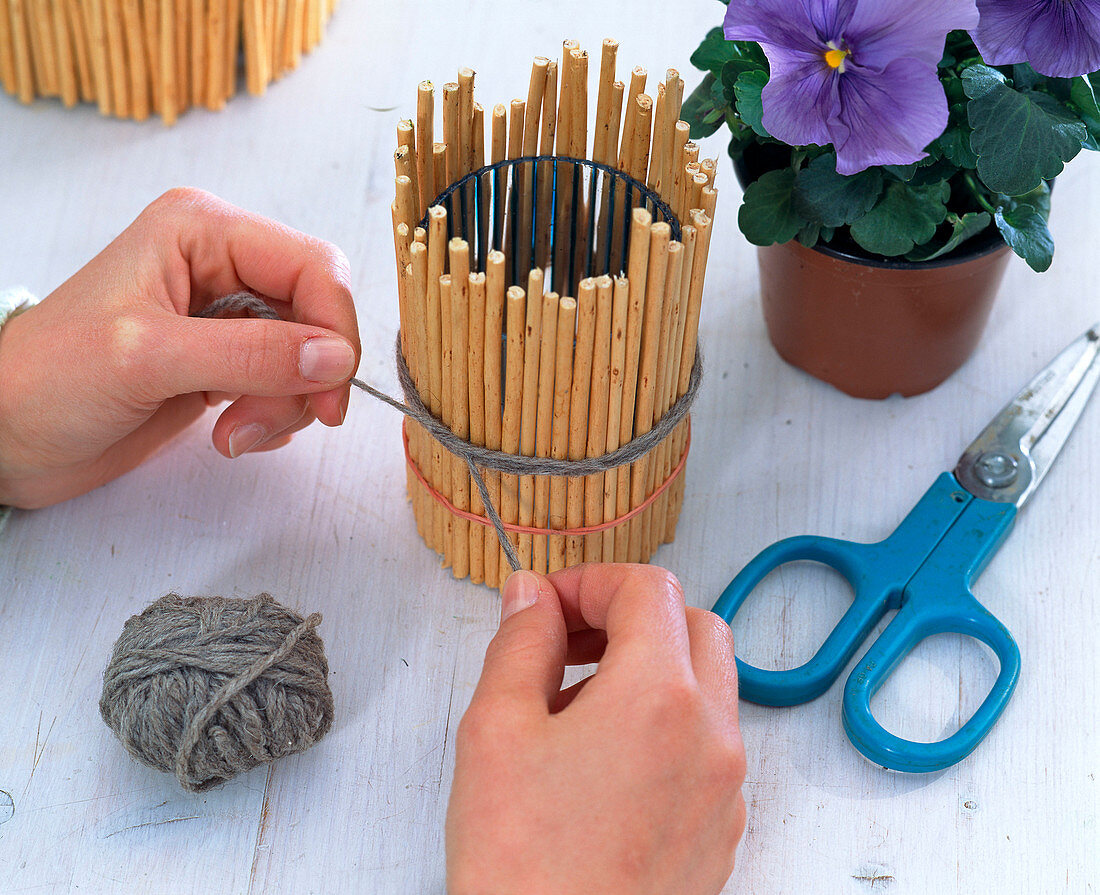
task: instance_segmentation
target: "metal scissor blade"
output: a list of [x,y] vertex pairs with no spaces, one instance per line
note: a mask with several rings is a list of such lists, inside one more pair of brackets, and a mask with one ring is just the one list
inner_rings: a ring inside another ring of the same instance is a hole
[[985,499],[1022,505],[1039,484],[1063,446],[1100,379],[1100,326],[1099,322],[1068,346],[1023,389],[991,422],[963,454],[955,470],[959,482],[976,496]]

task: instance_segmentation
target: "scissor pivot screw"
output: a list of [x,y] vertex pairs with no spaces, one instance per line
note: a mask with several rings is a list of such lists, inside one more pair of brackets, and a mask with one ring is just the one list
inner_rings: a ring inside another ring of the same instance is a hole
[[1017,479],[1019,472],[1018,462],[1013,456],[999,452],[985,452],[980,455],[975,462],[975,472],[978,479],[985,485],[991,488],[1001,488],[1010,485]]

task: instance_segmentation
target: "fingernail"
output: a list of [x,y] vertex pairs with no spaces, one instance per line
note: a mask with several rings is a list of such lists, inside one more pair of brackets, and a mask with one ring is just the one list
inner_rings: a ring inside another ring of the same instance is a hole
[[529,571],[520,570],[512,573],[506,581],[502,594],[501,623],[511,616],[533,605],[537,601],[539,593],[539,580],[537,576]]
[[268,436],[265,428],[258,424],[245,424],[238,426],[232,430],[229,436],[229,452],[231,458],[236,458],[260,444]]
[[304,379],[314,382],[341,382],[347,380],[354,371],[355,359],[351,346],[343,339],[337,337],[319,336],[307,339],[301,346],[299,362],[300,373]]

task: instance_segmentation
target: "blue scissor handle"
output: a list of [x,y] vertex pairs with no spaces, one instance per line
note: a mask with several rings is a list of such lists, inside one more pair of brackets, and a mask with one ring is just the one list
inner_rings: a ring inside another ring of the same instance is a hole
[[813,536],[798,536],[779,541],[762,551],[731,581],[712,609],[730,624],[748,596],[768,574],[783,564],[798,561],[814,561],[832,567],[847,579],[855,594],[855,599],[812,658],[799,667],[779,671],[762,669],[737,659],[740,697],[752,702],[773,706],[789,706],[809,701],[824,693],[836,679],[875,625],[891,605],[891,596],[899,597],[909,575],[899,576],[897,570],[882,561],[882,545],[855,543],[843,540]]
[[763,705],[788,706],[810,701],[828,689],[887,610],[898,608],[906,584],[972,499],[949,472],[941,475],[889,538],[879,543],[866,544],[815,536],[799,536],[777,542],[760,553],[731,581],[712,609],[729,624],[751,592],[767,574],[785,563],[804,560],[827,564],[844,576],[852,587],[856,598],[814,656],[798,668],[779,671],[761,669],[737,659],[741,697]]
[[[924,564],[906,588],[903,607],[868,651],[846,682],[843,704],[843,722],[848,737],[863,755],[887,768],[911,772],[937,771],[955,764],[970,753],[993,726],[1010,699],[1019,677],[1021,660],[1018,646],[1004,625],[973,597],[968,588],[1012,527],[1016,506],[972,499],[929,563]],[[932,743],[908,741],[885,730],[872,716],[869,702],[904,657],[923,639],[938,633],[955,633],[973,637],[988,645],[1001,664],[996,680],[982,704],[957,732],[942,740]]]

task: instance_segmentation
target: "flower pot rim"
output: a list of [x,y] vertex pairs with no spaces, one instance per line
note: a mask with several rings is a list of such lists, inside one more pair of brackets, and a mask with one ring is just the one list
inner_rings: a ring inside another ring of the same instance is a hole
[[966,244],[939,258],[920,261],[912,261],[901,258],[874,257],[866,255],[850,253],[835,248],[825,243],[819,243],[811,247],[802,246],[802,248],[839,260],[863,266],[897,270],[926,270],[953,266],[966,263],[1009,248],[999,231],[994,231],[974,240],[972,245]]

